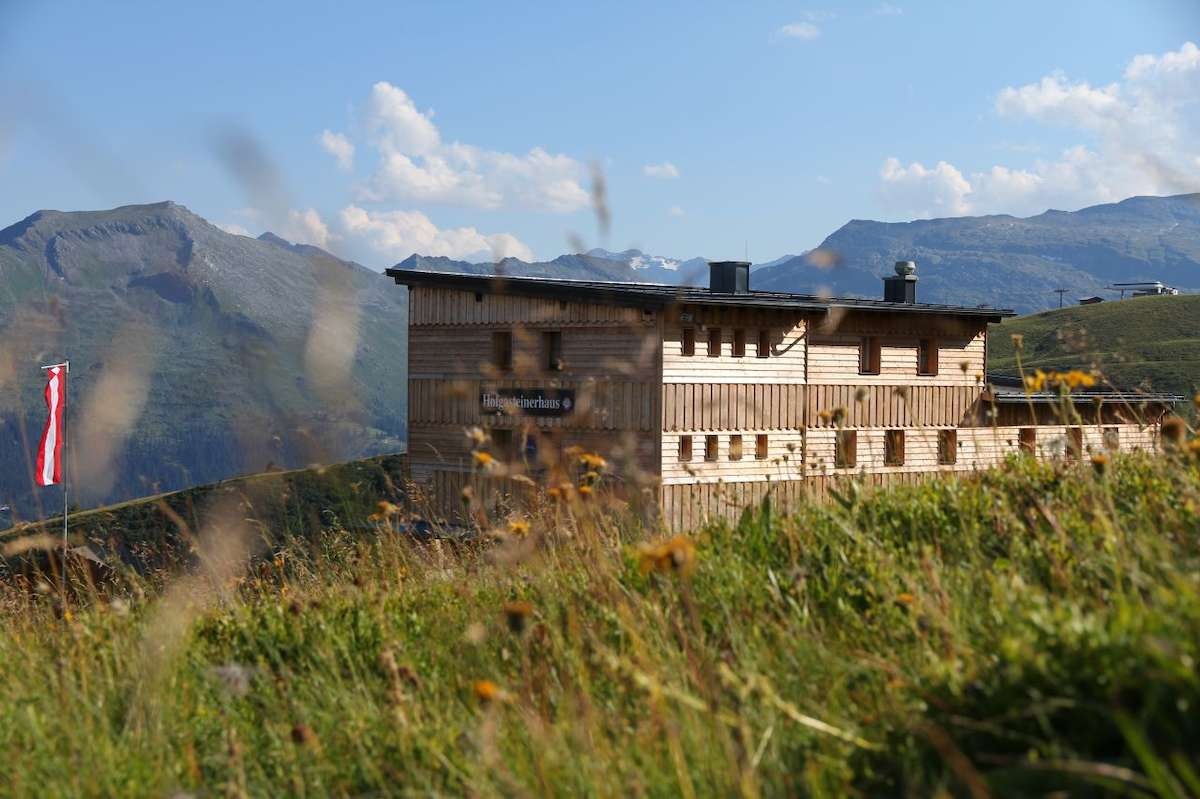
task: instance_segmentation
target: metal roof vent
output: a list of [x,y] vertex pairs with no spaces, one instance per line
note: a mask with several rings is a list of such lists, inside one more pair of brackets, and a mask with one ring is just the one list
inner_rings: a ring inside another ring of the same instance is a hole
[[750,262],[744,261],[714,261],[709,263],[710,269],[710,282],[709,289],[711,293],[732,294],[750,294],[749,283]]
[[894,267],[896,275],[883,278],[884,286],[884,302],[916,304],[916,285],[918,278],[916,274],[916,261],[897,261]]

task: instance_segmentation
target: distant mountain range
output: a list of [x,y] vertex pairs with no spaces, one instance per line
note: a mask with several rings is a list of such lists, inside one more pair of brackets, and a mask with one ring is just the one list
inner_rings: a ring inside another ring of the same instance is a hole
[[[265,233],[257,239],[229,234],[173,202],[93,212],[40,211],[0,232],[0,463],[0,507],[11,504],[13,512],[0,512],[0,524],[55,511],[62,495],[32,487],[30,462],[43,418],[40,365],[63,356],[72,358],[69,411],[76,474],[71,501],[87,506],[208,482],[273,466],[285,468],[400,451],[405,435],[406,293],[383,275],[319,249]],[[905,223],[850,221],[812,250],[754,266],[750,285],[756,289],[876,297],[895,260],[917,260],[922,301],[1009,307],[1025,313],[1058,305],[1053,289],[1066,288],[1068,299],[1098,293],[1115,281],[1160,280],[1186,290],[1200,289],[1200,194],[1171,197],[1140,197],[1072,212],[1050,211],[1028,219],[1000,216],[923,220]],[[397,265],[413,269],[678,284],[705,284],[706,260],[595,249],[534,264],[512,259],[485,265],[415,254]]]
[[[1104,288],[1114,282],[1159,280],[1188,291],[1200,290],[1200,193],[1167,197],[1137,197],[1113,204],[1098,205],[1073,212],[1051,211],[1026,219],[1005,215],[935,219],[898,223],[852,220],[832,234],[813,250],[753,266],[752,289],[873,298],[881,295],[881,277],[892,273],[895,260],[918,261],[918,298],[927,302],[1004,307],[1026,313],[1058,306],[1057,289],[1066,289],[1068,301],[1095,294],[1116,297]],[[496,266],[414,256],[399,265],[408,268],[487,273],[498,267],[507,274],[677,284],[707,282],[707,267],[703,258],[677,259],[628,250],[620,253],[595,248],[586,254],[561,256],[551,261],[530,264],[511,258]]]
[[[0,232],[0,452],[0,505],[13,505],[12,517],[32,518],[61,506],[57,489],[33,489],[28,458],[36,446],[44,413],[39,365],[69,356],[69,441],[75,473],[70,500],[85,507],[276,467],[294,467],[403,450],[405,431],[406,343],[406,293],[385,276],[314,247],[295,245],[269,233],[257,239],[227,233],[171,202],[94,212],[41,211]],[[0,528],[13,520],[0,512]]]

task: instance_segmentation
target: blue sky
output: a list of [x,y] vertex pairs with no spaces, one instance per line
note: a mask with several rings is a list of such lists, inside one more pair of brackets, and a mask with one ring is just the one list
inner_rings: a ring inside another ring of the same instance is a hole
[[[228,229],[258,234],[267,228],[382,268],[415,251],[481,260],[493,253],[549,258],[578,246],[638,247],[663,256],[767,259],[812,247],[850,218],[890,219],[1079,207],[1135,194],[1200,191],[1200,4],[1192,0],[1077,2],[891,2],[710,4],[532,3],[66,3],[0,2],[0,225],[42,208],[73,210],[173,199]],[[603,172],[612,224],[605,235],[592,208],[594,171]]]

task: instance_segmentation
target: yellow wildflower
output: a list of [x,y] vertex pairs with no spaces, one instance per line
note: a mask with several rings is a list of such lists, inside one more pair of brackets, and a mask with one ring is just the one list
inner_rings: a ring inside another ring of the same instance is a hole
[[484,451],[476,450],[471,453],[477,466],[485,467],[485,468],[493,464],[495,461],[494,457],[489,453]]
[[912,606],[916,601],[914,595],[908,592],[903,592],[898,594],[895,601],[900,604],[906,606]]
[[578,487],[578,492],[581,497],[586,497],[591,495],[593,491],[592,486],[584,484]]
[[509,628],[513,633],[518,634],[522,633],[526,628],[528,620],[532,615],[533,611],[533,605],[526,601],[512,601],[506,603],[503,607],[503,612]]
[[606,459],[595,453],[587,452],[580,455],[580,461],[582,465],[593,471],[599,471],[604,469],[607,465]]
[[644,544],[639,547],[638,554],[639,569],[643,574],[654,571],[665,573],[672,571],[689,574],[694,567],[696,555],[694,541],[689,536],[678,535],[670,539],[656,544]]
[[515,519],[508,522],[508,529],[511,534],[519,537],[523,537],[529,534],[530,530],[530,524],[527,520]]
[[483,704],[488,704],[494,701],[502,701],[504,697],[504,693],[496,683],[490,680],[483,679],[475,682],[473,686],[473,692],[476,698]]

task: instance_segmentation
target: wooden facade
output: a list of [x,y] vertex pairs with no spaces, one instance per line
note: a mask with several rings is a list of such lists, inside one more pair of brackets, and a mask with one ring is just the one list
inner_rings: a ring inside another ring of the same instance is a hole
[[[936,472],[966,472],[994,465],[1011,454],[1024,452],[1041,457],[1085,457],[1089,452],[1154,448],[1162,403],[1078,404],[1067,420],[1053,403],[1018,403],[990,391],[986,376],[986,332],[1000,312],[859,302],[759,301],[756,294],[714,296],[695,289],[672,294],[668,289],[390,271],[399,283],[409,285],[409,455],[413,479],[428,486],[440,513],[455,515],[464,487],[483,494],[467,431],[479,427],[518,473],[553,482],[564,453],[574,446],[606,457],[625,486],[658,491],[662,523],[683,530],[713,516],[732,517],[769,494],[783,507],[826,492],[840,480],[861,479],[871,483],[907,482]],[[488,406],[490,396],[508,404],[503,414]],[[543,407],[565,398],[568,409]]]

